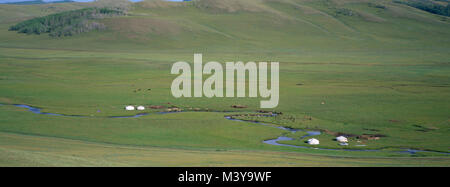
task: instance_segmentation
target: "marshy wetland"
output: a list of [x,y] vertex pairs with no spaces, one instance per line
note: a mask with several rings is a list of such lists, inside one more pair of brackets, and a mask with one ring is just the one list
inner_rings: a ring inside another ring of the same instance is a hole
[[[271,139],[262,141],[262,143],[278,146],[284,146],[305,149],[327,150],[342,151],[365,151],[369,152],[380,151],[384,151],[379,149],[365,149],[361,148],[355,149],[338,149],[322,148],[315,146],[306,146],[306,141],[304,146],[295,145],[291,145],[288,141],[292,141],[296,139],[290,137],[284,136],[280,136],[275,139]],[[271,124],[267,124],[256,121],[250,121],[239,119],[237,119],[233,116],[246,116],[244,115],[226,115],[225,119],[233,121],[250,123],[262,125],[267,127],[271,127],[279,129],[293,133],[302,132],[307,133],[296,140],[304,141],[306,138],[320,135],[323,133],[319,131],[315,131],[296,129]],[[62,114],[41,112],[40,108],[19,104],[13,104],[12,106],[29,109],[27,110],[32,113],[52,116],[73,117],[82,117],[80,118],[97,117],[92,115],[88,116]],[[434,153],[445,154],[450,154],[450,153],[446,152],[438,152],[432,151],[418,150],[407,148],[396,152],[399,153],[403,153],[414,154],[422,152]],[[139,114],[128,116],[102,116],[108,118],[124,119],[125,118],[137,118],[145,116],[152,113],[139,113]],[[274,112],[262,112],[260,111],[257,113],[249,115],[252,116],[275,117],[282,114]],[[171,108],[161,111],[153,111],[153,114],[157,114],[161,115],[166,114],[170,114],[182,112],[182,109],[173,110],[173,108]],[[206,116],[210,112],[219,113],[234,113],[232,112],[208,111],[198,111],[191,109],[190,113],[191,112],[204,112]],[[360,147],[367,146],[364,144],[353,145],[356,147]],[[288,143],[279,143],[283,141]],[[0,103],[0,105],[6,105],[1,103]],[[96,118],[103,118],[100,116]],[[348,144],[344,145],[347,146]]]

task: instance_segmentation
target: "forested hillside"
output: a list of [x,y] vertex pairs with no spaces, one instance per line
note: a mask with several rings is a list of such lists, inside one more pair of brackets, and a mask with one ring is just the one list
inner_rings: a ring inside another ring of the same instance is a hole
[[86,8],[84,9],[76,10],[53,14],[24,21],[10,27],[10,31],[18,31],[19,33],[34,34],[38,34],[47,33],[53,37],[72,36],[72,35],[90,31],[93,30],[100,30],[105,28],[105,25],[94,20],[103,18],[108,17],[119,15],[123,15],[124,13],[121,9],[103,8]]

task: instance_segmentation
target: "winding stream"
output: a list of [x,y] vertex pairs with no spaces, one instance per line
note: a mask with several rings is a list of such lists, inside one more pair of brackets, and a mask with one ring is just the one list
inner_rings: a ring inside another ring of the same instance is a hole
[[[20,108],[24,108],[28,109],[28,111],[38,114],[48,115],[57,116],[75,117],[96,117],[94,116],[89,116],[75,115],[71,115],[61,114],[51,113],[41,112],[41,109],[39,108],[33,107],[28,105],[18,104],[13,104],[13,106],[20,107]],[[108,116],[105,118],[135,118],[145,116],[149,114],[147,113],[140,113],[142,114],[137,114],[133,116]],[[0,104],[0,105],[4,105],[5,104]]]
[[[279,143],[279,141],[289,141],[294,140],[296,139],[284,136],[280,136],[275,139],[265,140],[264,139],[263,143],[277,146],[281,146],[298,148],[307,149],[328,150],[338,151],[369,152],[380,152],[383,150],[375,149],[341,149],[319,148],[306,146],[302,146],[286,144]],[[299,132],[299,131],[308,133],[305,135],[299,138],[299,140],[305,139],[305,138],[313,136],[321,135],[321,131],[306,131],[299,129],[288,128],[274,125],[267,124],[259,122],[242,120],[238,119],[235,119],[229,116],[224,117],[229,120],[251,123],[253,123],[276,128],[288,131],[292,133]],[[433,151],[427,151],[411,149],[404,149],[401,151],[396,151],[396,153],[400,153],[415,154],[421,152],[426,152],[443,154],[450,155],[450,153],[439,152]],[[366,145],[355,145],[360,147]]]
[[[280,136],[275,139],[265,140],[261,143],[278,146],[292,147],[296,148],[309,149],[328,150],[341,151],[355,151],[374,152],[378,152],[383,150],[373,149],[338,149],[320,148],[304,146],[285,144],[279,143],[279,141],[290,141],[296,139],[284,136]],[[294,133],[300,131],[308,133],[298,139],[300,140],[304,139],[312,136],[322,135],[320,131],[305,131],[300,129],[296,129],[279,126],[258,122],[235,119],[230,116],[225,116],[225,119],[229,120],[249,123],[253,123],[257,124],[271,127],[276,128]],[[54,116],[77,117],[93,117],[100,118],[96,116],[69,115],[65,114],[50,113],[42,112],[40,108],[33,107],[28,105],[18,104],[12,104],[11,106],[19,107],[28,109],[28,111],[38,114]],[[411,149],[405,149],[402,151],[396,151],[396,153],[400,153],[415,154],[419,152],[423,152],[438,153],[443,154],[450,155],[450,153],[431,151],[427,151]],[[136,118],[144,116],[149,115],[148,113],[143,113],[130,116],[107,116],[104,118]],[[157,114],[167,114],[176,113],[178,112],[160,112]],[[5,105],[10,105],[8,104],[4,104],[0,103],[0,106]],[[277,114],[273,114],[269,116],[274,116]],[[358,146],[366,146],[364,145],[355,145]]]
[[[373,150],[365,149],[367,150],[361,149],[338,149],[318,148],[314,147],[302,146],[286,144],[279,143],[279,141],[289,141],[294,140],[296,139],[284,136],[280,136],[275,139],[265,140],[262,142],[264,143],[272,145],[290,147],[308,149],[328,150],[345,151],[381,151],[379,150]],[[248,122],[254,123],[266,126],[268,126],[288,131],[292,133],[299,132],[305,132],[308,134],[299,138],[299,140],[305,139],[305,138],[314,136],[321,135],[321,131],[306,131],[299,129],[288,128],[274,125],[264,124],[266,123],[248,121],[236,119],[234,119],[228,116],[224,118],[235,121]]]

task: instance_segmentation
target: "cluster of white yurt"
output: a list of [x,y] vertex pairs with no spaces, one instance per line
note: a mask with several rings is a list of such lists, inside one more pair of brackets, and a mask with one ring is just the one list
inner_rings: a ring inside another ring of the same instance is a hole
[[126,106],[125,109],[125,110],[130,111],[138,110],[141,111],[145,110],[145,107],[144,106],[140,106],[134,107],[136,106],[128,105],[130,106]]
[[341,143],[347,143],[348,141],[348,139],[347,138],[343,136],[338,136],[340,137],[336,137],[336,141],[340,142]]
[[135,107],[133,106],[127,106],[126,105],[125,110],[130,111],[135,110]]
[[336,141],[340,142],[339,143],[339,145],[344,146],[348,146],[349,144],[348,143],[348,139],[346,137],[342,136],[338,136],[337,138],[336,136]]
[[306,142],[310,145],[319,145],[320,143],[321,142],[317,139],[313,138],[310,139]]
[[[343,136],[338,136],[340,137],[336,137],[336,142],[337,140],[340,144],[338,145],[347,146],[348,144],[348,140],[347,138]],[[317,139],[313,138],[310,139],[306,142],[310,145],[319,145],[320,143],[321,142]]]

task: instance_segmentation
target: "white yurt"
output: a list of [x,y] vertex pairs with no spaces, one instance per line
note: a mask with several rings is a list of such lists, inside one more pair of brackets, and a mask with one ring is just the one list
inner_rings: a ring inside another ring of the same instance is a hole
[[146,109],[145,108],[144,106],[138,106],[137,109],[138,110],[142,111]]
[[347,143],[348,141],[348,139],[347,138],[343,136],[338,136],[340,137],[336,137],[336,141],[340,142],[341,143]]
[[310,145],[319,145],[320,142],[318,142],[320,141],[314,138],[310,139],[306,142]]
[[130,105],[131,106],[127,106],[126,105],[125,110],[130,111],[135,110],[135,107]]

